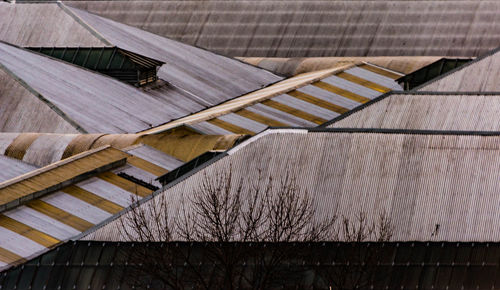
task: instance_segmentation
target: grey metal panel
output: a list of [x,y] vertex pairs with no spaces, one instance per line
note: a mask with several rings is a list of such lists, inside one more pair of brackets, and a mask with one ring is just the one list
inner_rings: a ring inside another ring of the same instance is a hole
[[324,82],[333,85],[345,90],[352,92],[361,96],[366,97],[371,99],[381,94],[380,92],[370,89],[361,85],[359,85],[336,76],[331,76],[321,80]]
[[94,177],[76,184],[76,186],[80,187],[101,197],[107,200],[109,200],[123,207],[130,205],[132,201],[133,194],[110,183],[101,179]]
[[48,4],[13,5],[4,2],[0,2],[0,40],[21,46],[62,46],[74,47],[81,46],[89,47],[96,46],[105,46],[105,44],[92,34],[74,19],[63,11],[56,3]]
[[367,80],[381,85],[393,90],[401,90],[403,89],[395,80],[359,67],[354,67],[344,71],[350,74],[354,75]]
[[189,126],[207,135],[227,135],[234,134],[234,133],[207,122],[201,122],[199,123],[193,124],[189,124]]
[[500,16],[498,12],[500,8],[498,1],[476,1],[472,0],[456,1],[395,1],[389,0],[369,1],[322,1],[318,0],[286,1],[218,1],[214,0],[182,1],[64,1],[69,5],[91,11],[112,19],[142,28],[151,32],[224,54],[236,56],[277,57],[332,56],[394,56],[398,55],[459,56],[477,56],[497,47],[500,42]]
[[283,94],[273,98],[273,100],[278,102],[283,103],[293,108],[308,112],[323,119],[330,120],[340,115],[335,112],[328,110],[311,103],[303,101],[287,94]]
[[478,91],[482,92],[491,91],[500,91],[500,84],[498,81],[500,74],[500,52],[497,52],[491,55],[470,63],[461,67],[456,71],[434,81],[430,81],[428,85],[424,85],[417,90],[421,91],[438,91],[467,92]]
[[500,95],[432,95],[392,94],[380,101],[366,107],[328,126],[332,128],[380,128],[434,130],[480,131],[500,131]]
[[[168,106],[135,88],[111,78],[98,74],[58,61],[23,50],[15,47],[0,43],[0,62],[6,67],[56,106],[69,117],[89,132],[121,133],[126,132],[137,132],[165,122],[176,117],[180,117],[180,114]],[[31,113],[33,108],[24,108]]]
[[240,61],[218,55],[209,51],[184,44],[126,25],[88,13],[79,9],[69,8],[112,43],[127,50],[160,60],[168,63],[160,69],[159,76],[163,79],[197,96],[202,96],[205,101],[212,105],[220,103],[228,99],[260,88],[264,86],[282,79],[282,78],[262,69],[251,66]]
[[13,158],[8,157],[0,154],[0,182],[2,182],[10,179],[37,169],[38,167]]
[[127,150],[127,152],[159,166],[170,171],[180,166],[185,163],[176,158],[160,151],[147,145],[142,145],[134,148],[133,149]]
[[0,247],[8,250],[22,257],[27,258],[31,256],[35,252],[39,252],[45,250],[45,247],[35,242],[34,241],[16,233],[0,226]]
[[154,175],[146,171],[134,166],[128,164],[120,168],[113,170],[112,172],[117,174],[120,173],[124,173],[140,180],[158,187],[161,187],[161,184],[155,179],[159,177],[160,176]]
[[233,113],[228,113],[230,114],[222,115],[217,118],[224,121],[257,133],[262,131],[268,127],[267,125],[260,123]]
[[[173,210],[195,192],[203,178],[231,168],[232,177],[245,183],[254,179],[260,171],[264,180],[271,175],[276,182],[287,174],[294,176],[300,189],[311,193],[317,208],[316,213],[318,218],[333,213],[353,220],[361,212],[366,212],[369,222],[378,220],[381,211],[387,211],[394,228],[393,240],[400,241],[493,241],[499,239],[498,223],[500,195],[500,184],[498,180],[500,169],[500,136],[460,135],[446,135],[315,132],[308,133],[304,130],[275,130],[267,134],[254,137],[231,151],[229,155],[209,165],[164,191]],[[89,234],[85,239],[112,240],[122,240],[118,218]],[[432,235],[438,224],[439,230],[438,235]]]
[[304,87],[297,89],[297,91],[305,93],[326,101],[343,107],[348,109],[352,109],[360,105],[360,103],[347,98],[328,91],[312,85],[309,85]]
[[[294,126],[315,127],[316,124],[279,110],[259,103],[252,106],[245,108],[248,110],[262,115],[278,121],[282,122],[288,126]],[[302,108],[301,110],[308,112],[308,108]],[[278,101],[275,97],[271,100]],[[284,104],[289,105],[287,102],[281,102]]]

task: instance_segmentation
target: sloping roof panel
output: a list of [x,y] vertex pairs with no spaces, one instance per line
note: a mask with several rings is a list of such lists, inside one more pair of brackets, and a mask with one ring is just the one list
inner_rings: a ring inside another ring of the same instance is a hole
[[0,182],[2,182],[31,171],[36,169],[37,167],[19,160],[12,158],[6,156],[0,155]]
[[500,5],[497,1],[476,1],[472,0],[458,1],[400,1],[386,0],[372,1],[368,0],[360,1],[276,1],[272,0],[256,1],[213,1],[64,1],[70,5],[168,37],[224,54],[235,56],[277,57],[352,56],[477,56],[497,47],[500,42],[499,29],[500,17],[498,13]]
[[[317,208],[316,213],[319,218],[328,214],[333,214],[353,219],[362,212],[366,213],[369,221],[378,219],[382,212],[386,212],[390,218],[394,232],[393,241],[494,241],[499,239],[500,233],[495,229],[500,211],[496,204],[500,203],[498,178],[500,170],[500,134],[455,133],[434,131],[376,131],[372,129],[361,132],[352,130],[322,131],[298,129],[268,130],[229,150],[226,156],[201,168],[166,188],[163,194],[167,195],[172,211],[197,190],[204,176],[214,176],[231,169],[232,179],[250,183],[260,173],[264,181],[270,176],[277,182],[287,174],[296,178],[299,189],[311,193]],[[116,219],[88,234],[86,239],[119,241],[123,239],[120,235],[120,221]],[[435,233],[436,225],[439,225],[439,232]]]
[[421,93],[417,94],[407,93],[403,94],[393,93],[380,100],[337,119],[332,121],[327,127],[334,128],[377,128],[400,129],[457,131],[500,131],[500,95],[490,94],[447,94],[431,93],[427,94]]
[[218,55],[202,49],[187,45],[126,25],[77,9],[68,8],[75,14],[115,45],[119,47],[142,55],[166,62],[167,65],[162,66],[158,73],[160,78],[193,94],[201,97],[211,105],[217,104],[226,100],[257,89],[274,82],[283,79],[271,73],[236,60]]

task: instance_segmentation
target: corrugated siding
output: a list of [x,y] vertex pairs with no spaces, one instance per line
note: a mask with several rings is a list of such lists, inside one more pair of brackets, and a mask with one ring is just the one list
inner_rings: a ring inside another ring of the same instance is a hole
[[[500,238],[496,225],[500,215],[499,207],[500,136],[432,135],[322,132],[308,133],[304,130],[279,130],[247,142],[229,155],[203,169],[179,183],[164,191],[173,209],[197,191],[204,175],[211,176],[230,169],[235,180],[242,178],[245,183],[255,178],[260,170],[265,180],[270,175],[277,181],[288,172],[297,179],[298,186],[312,195],[316,205],[318,218],[327,214],[335,214],[353,219],[363,210],[370,219],[377,219],[382,211],[387,211],[394,226],[394,241],[494,241]],[[119,220],[116,220],[90,234],[85,238],[96,240],[121,240]],[[439,232],[432,236],[438,224]]]
[[421,91],[453,91],[474,92],[478,91],[482,92],[491,91],[500,91],[500,85],[497,78],[500,76],[500,52],[497,52],[492,55],[483,58],[477,61],[461,67],[456,71],[442,78],[439,78],[435,81],[431,81],[417,90]]
[[261,69],[254,67],[240,61],[218,55],[212,52],[178,42],[126,25],[72,8],[68,8],[115,45],[124,49],[159,60],[166,62],[157,73],[160,78],[198,97],[210,105],[214,105],[273,83],[283,78]]
[[405,75],[417,70],[441,59],[441,57],[432,56],[424,57],[418,56],[396,57],[398,56],[384,57],[308,57],[304,58],[300,57],[292,58],[262,57],[240,57],[241,60],[254,65],[282,75],[291,76],[307,72],[324,69],[332,68],[344,65],[347,63],[354,63],[366,62],[380,66]]
[[37,169],[37,167],[19,160],[12,158],[6,156],[0,155],[0,182],[2,182],[31,171]]
[[364,108],[328,126],[332,128],[378,128],[401,129],[436,130],[481,131],[500,131],[500,95],[430,95],[392,94],[382,100]]
[[[4,44],[0,44],[0,63],[20,78],[63,112],[72,120],[88,132],[125,133],[131,133],[143,130],[163,123],[173,118],[180,117],[180,113],[174,109],[135,88],[108,77],[85,70],[77,67]],[[28,106],[24,108],[28,112],[20,112],[20,114],[32,114],[34,109]],[[24,122],[28,123],[38,121],[26,118]],[[8,91],[4,94],[10,96]],[[26,97],[24,94],[18,97]]]
[[236,111],[207,120],[189,123],[189,125],[205,134],[254,134],[262,131],[269,126],[274,127],[315,127],[355,108],[362,104],[391,90],[402,90],[395,80],[398,76],[380,68],[365,64],[346,69],[333,75],[325,76],[321,80],[274,97],[263,99],[256,104],[249,102],[248,106]]
[[105,46],[105,44],[93,35],[73,18],[67,14],[56,4],[36,4],[38,9],[33,9],[33,5],[15,5],[3,2],[0,2],[0,40],[21,46],[84,46],[88,47],[97,46]]
[[227,55],[238,56],[277,57],[344,56],[415,56],[419,55],[436,56],[477,56],[497,47],[500,42],[500,36],[497,32],[500,28],[500,4],[496,1],[476,1],[472,0],[458,1],[394,1],[390,0],[370,1],[303,1],[235,1],[199,0],[197,1],[64,1],[70,5],[88,10],[121,22],[136,26],[154,33],[175,39]]
[[0,68],[0,131],[5,132],[43,132],[66,133],[77,133],[78,131],[59,115],[51,109],[35,95],[24,87],[16,80]]

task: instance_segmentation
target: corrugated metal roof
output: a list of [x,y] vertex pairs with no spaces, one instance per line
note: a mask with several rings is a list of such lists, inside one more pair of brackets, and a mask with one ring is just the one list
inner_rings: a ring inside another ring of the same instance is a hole
[[227,55],[237,56],[276,57],[347,56],[424,56],[477,56],[497,47],[500,42],[499,29],[500,17],[498,13],[500,5],[497,1],[477,1],[473,0],[453,1],[432,0],[428,1],[395,1],[391,0],[333,1],[310,0],[294,1],[238,1],[198,0],[196,1],[64,1],[69,5],[87,10],[115,20],[139,27],[152,32]]
[[357,64],[361,62],[369,63],[404,74],[408,74],[437,61],[442,57],[432,56],[392,56],[388,57],[384,56],[378,57],[317,57],[293,58],[259,57],[238,57],[243,61],[262,68],[282,75],[291,76],[302,73],[342,66],[348,63]]
[[158,73],[160,78],[202,99],[211,105],[215,105],[227,100],[258,89],[282,79],[274,74],[239,61],[216,54],[212,52],[171,40],[154,34],[73,8],[67,8],[75,15],[101,34],[112,43],[119,47],[148,57],[166,62],[167,65],[162,66]]
[[[159,99],[153,97],[133,87],[106,76],[99,74],[59,61],[54,60],[4,43],[0,43],[0,63],[12,74],[21,80],[40,95],[40,99],[45,100],[52,109],[56,108],[60,116],[66,115],[66,122],[73,122],[81,127],[84,131],[94,133],[131,133],[144,130],[183,115]],[[33,132],[41,125],[32,122],[38,119],[31,120],[28,115],[22,121]],[[63,126],[59,123],[51,124],[44,127],[52,127],[50,133]],[[34,108],[26,107],[24,114],[32,113]],[[9,96],[11,91],[6,91],[4,96]],[[18,97],[27,97],[25,93]],[[41,120],[45,123],[51,120]],[[16,88],[15,93],[20,90]]]
[[170,170],[210,150],[225,150],[230,148],[243,136],[239,135],[216,136],[210,135],[200,135],[188,133],[175,133],[167,132],[162,134],[151,135],[129,134],[44,134],[22,133],[0,133],[0,154],[15,158],[37,166],[45,166],[70,156],[107,145],[126,150],[133,145],[144,144],[149,146],[135,149],[139,152],[140,157]]
[[474,60],[469,63],[449,72],[449,73],[428,82],[414,89],[420,91],[467,92],[477,92],[500,91],[500,85],[497,80],[500,73],[500,51],[497,49]]
[[458,93],[444,94],[434,93],[394,93],[383,97],[378,101],[333,120],[327,127],[334,128],[378,128],[401,129],[434,130],[477,131],[500,131],[500,94],[483,94],[479,93],[463,94]]
[[[500,243],[442,243],[438,242],[422,243],[415,242],[401,243],[386,242],[382,243],[318,243],[294,244],[300,253],[293,261],[278,259],[288,269],[293,268],[293,277],[288,276],[280,281],[280,288],[327,289],[328,282],[350,289],[351,284],[358,283],[358,288],[367,289],[490,289],[497,289],[500,264]],[[157,276],[148,271],[154,261],[143,261],[144,255],[133,254],[160,248],[192,253],[190,261],[194,264],[203,263],[204,270],[214,267],[213,258],[204,256],[214,254],[216,246],[239,247],[243,250],[249,244],[165,243],[113,243],[75,241],[67,243],[37,258],[0,274],[0,288],[5,289],[66,289],[74,287],[78,289],[171,289]],[[253,244],[251,252],[256,252],[256,246],[260,254],[273,249],[273,244]],[[185,264],[183,259],[177,266],[181,273],[189,272],[192,268]],[[177,281],[183,286],[190,285],[189,281]],[[207,270],[196,272],[208,275],[213,271]],[[162,259],[158,267],[167,267]],[[244,258],[240,260],[246,264],[252,263]],[[309,257],[304,257],[303,253],[311,253]],[[140,276],[140,281],[133,281]],[[256,268],[248,267],[249,271]]]
[[[155,179],[169,171],[161,165],[172,162],[171,157],[146,146],[139,145],[129,149],[128,153],[113,148],[109,146],[88,151],[6,181],[0,184],[0,270],[22,262],[43,252],[91,228],[116,214],[133,202],[132,197],[140,199],[152,194],[154,185],[160,185]],[[151,158],[156,158],[156,164],[141,158],[133,153]],[[1,156],[0,162],[9,158]]]
[[0,183],[15,177],[26,173],[36,169],[37,167],[19,160],[12,158],[6,156],[0,155]]
[[143,132],[148,133],[160,132],[182,124],[187,125],[205,134],[223,135],[228,134],[254,134],[262,131],[269,126],[276,127],[296,126],[303,127],[314,127],[322,124],[364,103],[389,91],[402,89],[394,80],[402,75],[367,63],[357,66],[351,64],[335,69],[330,69],[306,73],[290,78],[260,90],[256,91],[203,111]]
[[[324,132],[293,129],[268,130],[229,150],[226,156],[167,186],[162,194],[167,196],[172,210],[195,193],[204,176],[213,176],[230,168],[234,180],[242,179],[245,185],[260,173],[264,181],[270,176],[276,181],[288,174],[296,178],[298,187],[312,194],[318,217],[333,214],[353,219],[361,212],[365,212],[369,220],[378,219],[381,211],[386,211],[394,227],[393,241],[497,241],[500,235],[496,225],[500,211],[498,207],[500,186],[498,182],[500,169],[500,133],[484,134],[454,133],[442,131],[426,132],[400,130],[375,132],[371,130],[354,132],[349,130]],[[87,235],[86,239],[113,241],[121,241],[119,220],[115,219]],[[435,233],[436,225],[439,225],[439,233]]]
[[32,5],[15,5],[3,2],[0,2],[0,40],[15,44],[22,46],[103,46],[107,45],[103,42],[73,18],[67,14],[56,4],[34,4],[39,9],[33,9]]

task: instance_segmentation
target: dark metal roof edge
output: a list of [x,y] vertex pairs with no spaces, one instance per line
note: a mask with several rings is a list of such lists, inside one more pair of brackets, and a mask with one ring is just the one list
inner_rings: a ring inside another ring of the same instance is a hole
[[133,206],[141,205],[167,190],[172,187],[187,179],[196,173],[209,166],[228,155],[226,150],[225,152],[216,156],[210,160],[206,162],[201,164],[195,168],[182,175],[176,179],[165,186],[155,191],[151,194],[132,204],[128,206],[118,213],[114,215],[95,225],[89,229],[68,240],[79,240],[84,237],[113,221],[130,211]]
[[315,127],[311,128],[299,127],[272,127],[268,130],[280,130],[281,133],[285,130],[298,130],[296,129],[306,130],[310,133],[368,133],[391,134],[396,134],[419,135],[452,135],[489,136],[500,136],[500,131],[470,131],[448,130],[431,130],[409,129],[399,129],[377,128],[333,128]]
[[429,85],[450,75],[460,70],[467,68],[467,67],[477,63],[480,61],[489,57],[500,51],[500,47],[498,47],[483,55],[478,57],[473,60],[446,73],[420,85],[416,87],[409,91],[412,92],[417,91],[424,87]]

